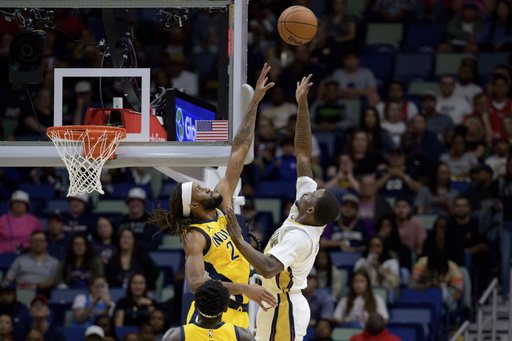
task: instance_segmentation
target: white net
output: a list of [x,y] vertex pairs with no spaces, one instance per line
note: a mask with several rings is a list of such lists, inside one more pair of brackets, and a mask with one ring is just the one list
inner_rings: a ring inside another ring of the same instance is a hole
[[122,128],[106,127],[99,126],[94,128],[77,126],[70,126],[68,127],[54,127],[48,129],[48,135],[56,147],[69,172],[70,188],[69,186],[68,196],[73,196],[79,193],[90,193],[94,191],[104,194],[101,183],[100,177],[103,166],[108,159],[112,158],[119,143],[126,135],[126,130]]

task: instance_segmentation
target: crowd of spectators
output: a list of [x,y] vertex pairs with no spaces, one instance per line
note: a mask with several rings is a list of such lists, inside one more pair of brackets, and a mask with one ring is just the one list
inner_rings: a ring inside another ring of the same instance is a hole
[[[273,221],[266,225],[252,202],[266,196],[259,189],[262,182],[292,184],[296,176],[293,143],[296,107],[294,96],[297,79],[313,73],[310,106],[313,133],[312,164],[318,187],[331,189],[342,203],[338,220],[327,226],[319,244],[321,248],[305,294],[312,308],[311,325],[323,332],[325,322],[364,328],[371,314],[379,313],[386,323],[389,317],[387,309],[400,286],[442,288],[446,311],[454,311],[460,303],[465,286],[459,266],[468,268],[476,297],[494,276],[500,277],[502,298],[508,299],[512,235],[512,160],[509,153],[512,140],[511,64],[497,64],[489,75],[479,74],[478,62],[481,53],[508,53],[512,45],[512,4],[505,0],[477,0],[465,1],[381,0],[365,1],[359,12],[352,12],[358,0],[253,1],[249,3],[248,84],[252,84],[264,61],[272,66],[268,79],[277,83],[260,105],[255,138],[255,161],[244,169],[243,193],[248,199],[244,213],[250,231],[264,244],[273,231]],[[107,200],[119,184],[130,184],[134,187],[126,197],[127,214],[120,217],[90,214],[94,203],[86,194],[68,198],[69,208],[62,214],[42,210],[19,186],[23,184],[51,185],[55,191],[54,198],[65,198],[68,186],[65,168],[9,168],[0,168],[0,199],[5,203],[0,220],[0,253],[19,255],[3,277],[0,299],[0,319],[12,316],[1,333],[17,335],[16,340],[59,334],[46,321],[50,314],[48,300],[52,288],[83,288],[90,293],[78,296],[73,304],[74,325],[101,325],[105,337],[115,338],[115,327],[142,323],[148,335],[159,336],[167,329],[175,302],[163,304],[154,294],[159,270],[148,253],[157,249],[163,240],[156,228],[146,224],[149,195],[157,199],[159,194],[145,191],[155,180],[144,167],[103,171],[102,180]],[[0,76],[2,139],[11,141],[44,140],[47,127],[53,125],[53,67],[111,67],[109,58],[103,60],[97,43],[104,35],[100,10],[55,9],[55,29],[46,29],[43,84],[25,87],[7,82],[9,45],[19,28],[1,17]],[[152,68],[152,91],[173,86],[211,102],[216,102],[218,79],[219,14],[197,11],[186,21],[169,29],[155,18],[156,10],[127,10],[127,20],[134,28],[133,46],[139,66]],[[453,74],[431,75],[419,81],[438,83],[438,93],[435,88],[414,95],[409,93],[409,79],[378,78],[379,70],[365,66],[364,55],[376,47],[394,55],[407,51],[405,47],[371,46],[363,44],[370,23],[400,23],[405,30],[414,22],[443,24],[444,38],[433,48],[413,52],[435,56],[448,53],[467,52]],[[109,106],[112,98],[123,94],[114,79],[103,79],[101,97],[97,81],[72,79],[64,85],[63,124],[80,124],[88,107]],[[292,4],[306,5],[318,16],[318,31],[311,44],[293,48],[279,39],[276,26],[280,12]],[[334,265],[331,257],[339,251],[358,255],[348,276]],[[34,289],[39,294],[28,308],[16,300],[15,287]],[[127,297],[113,301],[108,288],[125,287]],[[372,292],[372,285],[384,288],[388,294],[387,302]],[[280,195],[283,217],[293,201]],[[33,110],[28,97],[33,98]]]

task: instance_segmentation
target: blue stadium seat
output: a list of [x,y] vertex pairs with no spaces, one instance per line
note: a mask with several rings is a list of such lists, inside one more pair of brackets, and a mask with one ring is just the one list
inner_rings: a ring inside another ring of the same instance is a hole
[[361,66],[370,69],[373,73],[376,78],[381,80],[386,81],[391,78],[395,56],[394,55],[394,50],[385,50],[371,53],[367,52],[362,54],[360,58],[360,62]]
[[398,306],[403,307],[425,307],[430,309],[433,313],[432,325],[435,331],[440,334],[442,331],[442,291],[437,288],[431,288],[425,289],[422,293],[415,289],[404,288],[400,291],[400,295],[398,303]]
[[31,199],[34,198],[40,198],[46,201],[47,202],[52,198],[54,197],[55,193],[55,187],[54,185],[46,184],[34,185],[36,184],[21,184],[19,188],[19,189],[28,193]]
[[128,192],[133,188],[138,187],[144,189],[146,193],[146,197],[149,198],[151,197],[151,189],[149,185],[140,186],[132,183],[120,183],[114,185],[114,190],[110,198],[113,199],[121,199],[126,200],[128,196]]
[[467,189],[469,185],[469,182],[465,181],[452,181],[450,184],[451,187],[459,193],[464,193]]
[[149,253],[150,256],[155,263],[164,273],[164,284],[173,284],[174,278],[175,275],[182,265],[184,263],[183,250],[161,250],[159,251],[154,251]]
[[47,215],[55,213],[59,213],[61,214],[65,213],[69,213],[70,207],[69,209],[69,204],[67,199],[53,199],[49,201],[48,201],[43,213],[47,214]]
[[4,271],[5,272],[9,269],[11,265],[14,261],[18,255],[13,253],[14,254],[1,254],[0,257],[0,270]]
[[350,281],[354,266],[358,259],[362,257],[362,252],[351,252],[331,251],[330,253],[332,264],[338,268],[345,270],[347,274],[348,281]]
[[256,189],[256,196],[262,198],[282,198],[291,199],[295,198],[296,192],[295,181],[261,181],[259,185]]
[[69,303],[73,303],[75,297],[81,294],[85,294],[85,295],[89,294],[87,289],[60,289],[56,288],[51,291],[50,296],[50,300],[48,301],[54,302]]
[[399,337],[404,341],[424,341],[425,339],[423,328],[423,325],[420,323],[414,323],[388,322],[386,327],[389,332]]
[[506,52],[490,52],[486,53],[478,53],[478,60],[477,65],[478,69],[478,73],[483,76],[488,76],[492,75],[494,67],[499,66],[497,65],[503,64],[507,65],[508,63],[510,54]]
[[391,308],[389,312],[390,314],[390,322],[397,322],[406,324],[409,323],[421,323],[423,330],[423,335],[427,340],[431,334],[433,326],[433,318],[431,309],[420,307],[398,307],[396,308]]
[[71,327],[65,327],[60,329],[63,333],[65,337],[66,340],[81,341],[83,341],[85,337],[84,336],[86,329],[85,327],[79,326],[73,326]]
[[442,41],[444,34],[445,27],[443,24],[433,23],[411,23],[405,28],[404,50],[412,52],[435,52],[438,46]]
[[168,200],[170,195],[174,190],[178,184],[174,181],[170,182],[167,182],[163,183],[160,195],[159,194],[159,198]]
[[119,287],[112,287],[110,288],[109,289],[109,293],[112,301],[116,302],[120,299],[126,296],[126,289]]
[[394,78],[403,82],[407,82],[413,79],[429,79],[432,72],[433,66],[433,59],[430,54],[408,53],[399,53],[396,58],[395,65]]
[[117,337],[120,341],[126,334],[131,333],[138,333],[139,329],[138,327],[134,326],[124,326],[122,327],[116,327],[115,330]]

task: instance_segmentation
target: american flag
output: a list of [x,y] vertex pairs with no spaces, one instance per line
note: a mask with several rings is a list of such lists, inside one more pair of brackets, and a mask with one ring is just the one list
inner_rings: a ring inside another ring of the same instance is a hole
[[196,141],[228,141],[228,120],[196,120]]

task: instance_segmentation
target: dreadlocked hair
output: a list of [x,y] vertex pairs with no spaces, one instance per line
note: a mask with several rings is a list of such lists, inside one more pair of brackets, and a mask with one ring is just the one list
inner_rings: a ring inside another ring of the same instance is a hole
[[197,289],[195,293],[195,303],[198,310],[202,313],[211,316],[215,316],[225,311],[229,303],[230,295],[228,289],[222,285],[221,281],[217,280],[207,280],[199,287]]
[[183,214],[182,195],[182,183],[179,183],[170,195],[169,202],[170,212],[161,208],[161,203],[159,203],[158,208],[149,213],[149,218],[147,222],[160,228],[160,230],[153,235],[153,239],[158,234],[165,231],[172,236],[179,236],[181,241],[182,232],[188,229],[189,225],[193,223],[193,219],[185,217]]

